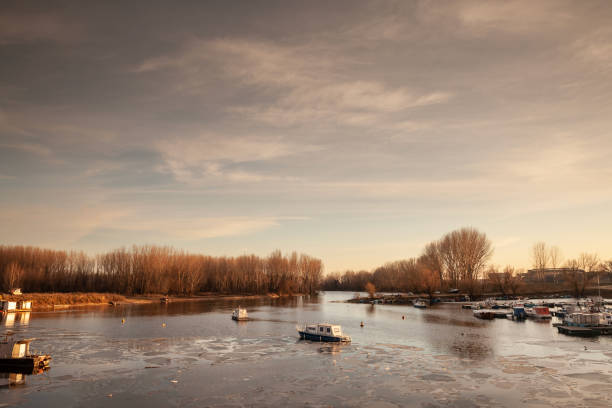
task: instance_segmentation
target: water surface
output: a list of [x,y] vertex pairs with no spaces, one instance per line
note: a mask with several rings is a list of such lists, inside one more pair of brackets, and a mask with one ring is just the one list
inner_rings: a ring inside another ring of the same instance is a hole
[[[18,381],[0,373],[0,406],[92,407],[113,406],[186,407],[193,406],[351,406],[362,405],[383,407],[404,406],[435,407],[518,406],[549,407],[608,407],[612,405],[612,337],[584,339],[563,336],[548,322],[496,320],[486,321],[475,319],[470,310],[462,310],[458,304],[441,304],[425,311],[408,306],[349,304],[340,302],[354,294],[342,292],[329,292],[318,296],[278,299],[226,300],[94,308],[51,313],[33,313],[2,321],[3,329],[11,329],[17,337],[37,337],[32,348],[53,356],[50,370]],[[296,323],[327,321],[340,324],[353,340],[350,345],[335,345],[297,340]],[[248,308],[252,322],[235,322],[230,319],[231,310],[239,305]]]

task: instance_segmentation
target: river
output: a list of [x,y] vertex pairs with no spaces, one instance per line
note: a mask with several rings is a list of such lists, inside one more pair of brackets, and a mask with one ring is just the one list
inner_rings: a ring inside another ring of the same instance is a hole
[[[356,304],[342,303],[353,293],[329,292],[318,296],[273,299],[223,300],[91,308],[49,313],[39,312],[2,321],[4,331],[10,329],[19,338],[36,338],[31,348],[53,356],[51,367],[47,372],[22,379],[0,373],[0,406],[37,407],[130,407],[273,406],[472,407],[483,406],[506,407],[526,406],[539,407],[612,407],[612,337],[582,339],[562,335],[548,322],[474,319],[470,310],[462,310],[459,304],[440,304],[430,309],[422,310],[407,306]],[[300,323],[320,321],[337,322],[352,339],[352,344],[338,345],[299,341],[295,326]],[[235,322],[230,319],[231,310],[239,305],[248,308],[251,322]]]

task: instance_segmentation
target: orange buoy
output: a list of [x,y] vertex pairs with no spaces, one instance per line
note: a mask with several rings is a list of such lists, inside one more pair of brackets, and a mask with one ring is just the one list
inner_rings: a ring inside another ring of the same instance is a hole
[[360,324],[361,327],[365,327],[364,326],[363,320]]

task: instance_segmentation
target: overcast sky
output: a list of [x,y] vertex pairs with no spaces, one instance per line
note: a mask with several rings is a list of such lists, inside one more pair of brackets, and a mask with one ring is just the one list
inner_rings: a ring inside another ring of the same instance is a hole
[[491,237],[495,247],[494,263],[530,267],[529,249],[537,240],[560,246],[566,259],[586,250],[612,259],[612,5],[607,1],[403,1],[397,2],[283,1],[147,2],[1,2],[0,12],[0,243],[83,250],[93,253],[133,244],[162,244],[213,255],[267,254],[275,249],[300,251],[322,258],[328,271],[374,267],[388,261],[417,256],[426,243],[462,226],[474,226]]

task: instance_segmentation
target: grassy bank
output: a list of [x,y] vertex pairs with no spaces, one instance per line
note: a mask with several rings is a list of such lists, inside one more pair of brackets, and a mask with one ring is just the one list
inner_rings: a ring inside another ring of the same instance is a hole
[[89,305],[99,305],[103,304],[108,305],[112,302],[118,303],[127,301],[125,297],[121,295],[108,293],[87,293],[76,292],[72,293],[27,293],[23,295],[2,295],[2,299],[7,300],[33,300],[33,310],[51,310],[58,307],[82,306]]
[[[127,296],[111,293],[79,292],[72,292],[68,293],[27,293],[23,295],[15,295],[1,294],[2,300],[33,300],[33,311],[47,311],[57,309],[64,309],[72,307],[101,305],[122,304],[135,304],[158,303],[163,295],[157,294],[152,294],[136,296]],[[208,293],[199,293],[198,295],[177,297],[169,296],[170,302],[180,302],[199,301],[223,299],[230,300],[237,299],[260,298],[268,297],[273,298],[281,297],[278,294],[270,293],[263,295],[251,295]]]

